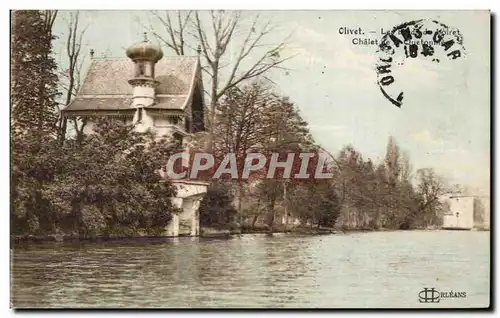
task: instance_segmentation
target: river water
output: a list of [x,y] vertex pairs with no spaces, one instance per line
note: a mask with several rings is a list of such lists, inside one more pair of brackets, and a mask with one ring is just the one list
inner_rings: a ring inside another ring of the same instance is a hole
[[[109,307],[242,308],[261,307],[324,308],[485,307],[489,306],[490,254],[490,232],[449,231],[404,231],[400,232],[379,232],[316,236],[277,235],[272,237],[260,235],[246,235],[225,240],[182,238],[160,243],[54,244],[32,245],[14,248],[11,257],[11,300],[14,307]],[[439,303],[419,303],[419,293],[426,287],[441,292],[466,292],[466,298],[441,298]]]

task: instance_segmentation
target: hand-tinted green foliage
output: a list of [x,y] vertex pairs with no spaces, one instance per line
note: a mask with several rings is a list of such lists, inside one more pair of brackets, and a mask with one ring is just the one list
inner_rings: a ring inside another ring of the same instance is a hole
[[[174,210],[169,198],[175,195],[175,189],[157,173],[176,149],[166,140],[155,140],[150,133],[140,134],[118,120],[97,120],[94,134],[61,143],[57,143],[57,75],[51,47],[53,16],[46,12],[21,10],[13,12],[11,99],[12,119],[11,225],[13,234],[46,234],[61,233],[80,236],[99,235],[160,234],[168,223]],[[443,191],[443,181],[430,169],[419,169],[413,177],[408,157],[401,152],[395,140],[390,138],[383,163],[377,164],[365,158],[351,146],[344,147],[330,163],[335,178],[318,182],[286,182],[282,180],[263,180],[255,184],[230,184],[218,182],[211,185],[200,207],[200,218],[202,225],[220,225],[243,221],[248,216],[253,226],[262,214],[266,225],[272,233],[278,209],[305,224],[350,229],[404,229],[439,225],[441,218],[439,196]],[[213,129],[215,137],[213,150],[217,156],[233,151],[242,155],[248,151],[264,152],[314,151],[317,147],[297,107],[287,97],[279,96],[260,82],[229,88],[217,103],[216,124]],[[249,213],[245,206],[254,207],[255,213]]]
[[214,182],[209,187],[207,193],[201,203],[199,208],[200,218],[200,226],[207,226],[228,225],[235,221],[234,218],[236,214],[236,210],[233,204],[233,199],[232,190],[230,184],[222,182]]
[[[292,219],[299,219],[301,223],[313,226],[334,226],[344,229],[403,229],[425,227],[439,224],[441,218],[439,196],[443,191],[443,181],[430,169],[419,170],[414,178],[408,156],[402,153],[395,140],[391,137],[388,142],[384,161],[375,165],[370,159],[366,159],[352,146],[345,146],[335,158],[330,158],[330,169],[334,174],[333,180],[317,182],[293,182],[286,183],[282,180],[273,180],[263,179],[252,185],[233,184],[233,189],[236,194],[234,200],[239,215],[238,220],[245,219],[252,227],[261,216],[265,225],[271,232],[279,211],[289,214]],[[309,132],[308,125],[302,118],[297,107],[287,98],[276,95],[270,88],[258,82],[229,90],[218,105],[217,124],[214,130],[215,136],[216,153],[234,152],[242,154],[249,150],[267,153],[293,151],[313,151],[318,148]],[[210,218],[205,216],[205,222],[210,222]],[[225,199],[225,204],[229,206],[229,200]]]
[[57,86],[56,66],[51,55],[52,26],[55,16],[55,12],[19,10],[13,12],[11,101],[12,107],[11,150],[11,230],[13,234],[32,234],[105,235],[150,234],[161,233],[170,220],[173,209],[169,198],[175,195],[175,190],[168,181],[162,180],[158,171],[167,161],[175,147],[166,140],[154,140],[151,134],[133,132],[133,127],[125,125],[122,121],[102,119],[97,121],[94,134],[77,141],[68,139],[63,145],[57,143],[57,114],[56,110]]
[[294,188],[290,192],[289,206],[288,211],[293,215],[299,218],[304,223],[312,225],[312,226],[333,227],[335,224],[340,212],[340,203],[331,180],[322,180],[317,182],[307,182],[296,184]]
[[341,212],[336,226],[345,229],[378,229],[382,228],[395,229],[408,229],[439,225],[441,208],[439,197],[443,192],[443,181],[430,169],[422,169],[418,171],[415,180],[411,175],[411,169],[408,158],[402,155],[394,139],[390,137],[384,162],[376,167],[370,159],[365,160],[360,153],[350,145],[341,150],[336,160],[338,164],[335,180],[336,187],[341,203]]
[[27,136],[18,140],[14,148],[12,206],[13,231],[17,233],[43,234],[61,232],[66,234],[83,236],[94,235],[103,235],[154,234],[161,233],[170,220],[174,209],[171,204],[170,197],[175,196],[175,190],[170,183],[162,180],[158,172],[175,149],[167,140],[154,140],[151,134],[133,132],[133,127],[116,120],[101,119],[96,121],[96,133],[88,136],[81,143],[68,139],[62,147],[53,139],[46,140],[36,154],[31,150],[36,144],[36,139]]
[[56,125],[58,116],[56,98],[60,95],[57,90],[58,78],[56,74],[57,67],[52,54],[52,33],[51,28],[55,15],[47,11],[42,12],[37,10],[17,10],[12,12],[11,63],[11,104],[13,129],[19,132],[36,131],[39,137],[45,134],[58,134]]

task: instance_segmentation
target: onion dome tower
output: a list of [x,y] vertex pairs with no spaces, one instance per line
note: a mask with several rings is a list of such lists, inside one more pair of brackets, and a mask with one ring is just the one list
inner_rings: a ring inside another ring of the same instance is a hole
[[126,50],[126,54],[135,64],[133,77],[128,82],[133,88],[133,101],[132,106],[135,108],[141,108],[149,106],[154,103],[155,93],[155,87],[159,84],[155,79],[154,74],[155,68],[155,64],[163,57],[163,53],[160,47],[152,44],[147,40],[146,33],[144,33],[144,41],[132,45]]

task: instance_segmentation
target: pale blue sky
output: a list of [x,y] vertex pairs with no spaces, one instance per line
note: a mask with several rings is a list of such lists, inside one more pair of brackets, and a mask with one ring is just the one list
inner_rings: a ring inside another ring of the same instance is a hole
[[[352,144],[366,156],[378,162],[383,158],[388,137],[393,135],[403,150],[409,153],[414,169],[431,166],[450,181],[489,191],[490,157],[490,81],[489,12],[485,11],[322,11],[264,11],[260,13],[262,21],[270,20],[278,27],[273,38],[268,38],[266,43],[279,41],[294,31],[289,49],[281,55],[299,54],[284,65],[291,71],[275,70],[270,75],[282,93],[289,96],[299,107],[304,118],[309,122],[311,130],[317,142],[335,154],[343,145]],[[351,41],[355,36],[339,35],[339,27],[362,28],[365,32],[364,38],[379,39],[381,27],[386,30],[404,22],[422,18],[434,19],[459,30],[463,36],[466,56],[453,61],[442,60],[439,64],[420,59],[408,61],[394,72],[398,86],[403,88],[405,97],[401,110],[394,106],[382,96],[376,82],[374,67],[376,60],[376,45],[356,46]],[[142,39],[143,27],[137,22],[137,18],[147,23],[147,11],[92,11],[82,13],[81,22],[88,27],[84,42],[86,55],[92,47],[96,52],[96,56],[125,56],[124,47]],[[61,12],[55,31],[64,38],[66,23],[63,18],[68,12]],[[63,60],[61,40],[55,50]],[[235,52],[240,48],[237,40],[231,48]],[[164,47],[165,55],[173,54]],[[369,34],[368,30],[377,30],[376,34]],[[246,17],[256,12],[246,12]]]

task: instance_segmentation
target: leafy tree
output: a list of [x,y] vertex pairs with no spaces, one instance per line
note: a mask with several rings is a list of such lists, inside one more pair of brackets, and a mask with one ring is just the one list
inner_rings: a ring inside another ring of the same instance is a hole
[[11,229],[13,233],[24,233],[39,234],[43,232],[50,232],[54,229],[54,225],[53,221],[54,217],[49,198],[45,197],[43,192],[46,185],[53,181],[61,163],[55,138],[44,135],[37,135],[35,131],[28,131],[24,135],[13,134],[12,138],[13,142],[11,154],[12,158],[11,183]]
[[302,220],[302,222],[317,226],[332,227],[336,224],[337,219],[340,214],[340,203],[331,180],[320,180],[316,182],[306,182],[297,184],[292,191],[290,201],[290,212],[295,216]]
[[416,214],[416,222],[423,226],[432,225],[440,225],[441,221],[441,216],[439,213],[442,208],[442,204],[439,199],[444,192],[444,182],[442,178],[436,174],[434,170],[430,168],[426,168],[417,170],[417,187],[416,191],[418,195],[417,199],[418,207]]
[[231,186],[230,184],[222,182],[214,182],[209,187],[207,193],[201,202],[199,210],[200,214],[200,226],[209,226],[228,225],[232,223],[236,214],[236,210],[233,205],[233,198]]
[[17,10],[12,12],[11,61],[11,85],[12,129],[14,134],[22,134],[29,130],[35,130],[39,138],[46,134],[57,135],[57,104],[56,100],[58,96],[57,85],[58,78],[56,74],[57,67],[52,55],[52,26],[56,17],[56,12],[32,10]]
[[11,155],[12,162],[11,181],[11,192],[12,202],[11,206],[12,228],[15,232],[25,228],[34,231],[38,228],[50,228],[50,215],[44,216],[50,203],[43,196],[42,191],[44,184],[51,181],[57,168],[54,162],[57,157],[54,146],[54,138],[57,133],[57,115],[56,111],[57,85],[56,65],[51,55],[52,45],[52,26],[57,15],[55,11],[20,10],[12,12],[11,61]]
[[158,140],[150,133],[138,133],[133,131],[133,126],[124,124],[121,120],[95,119],[96,124],[94,132],[79,142],[75,140],[67,140],[62,147],[54,138],[43,146],[40,156],[30,156],[13,171],[18,184],[13,194],[14,208],[14,233],[47,234],[61,232],[73,236],[161,234],[171,218],[171,213],[176,211],[169,199],[175,196],[175,189],[168,180],[162,179],[159,172],[172,153],[179,150],[174,142],[163,139]]
[[402,168],[401,167],[401,158],[400,151],[399,147],[396,142],[392,136],[390,136],[388,141],[386,153],[384,161],[386,172],[387,181],[390,186],[395,187],[400,177]]
[[96,124],[94,132],[79,143],[75,141],[68,141],[62,149],[60,170],[52,184],[47,188],[46,196],[52,198],[53,207],[62,216],[60,226],[79,235],[101,235],[122,234],[142,232],[160,234],[170,220],[174,209],[169,198],[175,196],[175,190],[170,183],[162,180],[159,171],[168,159],[169,155],[177,149],[176,144],[165,139],[155,140],[153,133],[135,133],[133,125],[125,125],[121,120],[95,119]]
[[337,158],[337,177],[335,182],[341,205],[340,216],[337,221],[337,226],[346,229],[406,229],[426,227],[432,225],[439,225],[441,219],[439,197],[443,191],[443,180],[431,169],[422,169],[416,172],[416,183],[413,182],[410,160],[407,154],[402,155],[396,141],[391,137],[388,142],[386,155],[383,162],[375,166],[370,159],[365,160],[359,152],[351,146],[344,147],[340,152]]
[[[307,124],[301,117],[296,106],[287,98],[277,95],[267,86],[261,82],[257,81],[247,85],[232,88],[228,90],[217,106],[214,146],[215,157],[220,157],[229,152],[235,153],[239,156],[243,156],[248,152],[257,152],[268,154],[275,152],[284,152],[305,150],[313,147],[313,141],[308,129]],[[262,180],[257,188],[256,197],[250,198],[248,188],[243,182],[238,182],[235,186],[235,204],[240,221],[243,219],[242,203],[246,199],[257,200],[267,207],[266,217],[268,226],[271,232],[274,219],[274,207],[277,201],[282,199],[283,186],[282,181],[270,180]]]

